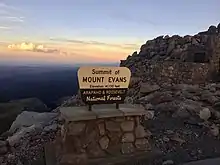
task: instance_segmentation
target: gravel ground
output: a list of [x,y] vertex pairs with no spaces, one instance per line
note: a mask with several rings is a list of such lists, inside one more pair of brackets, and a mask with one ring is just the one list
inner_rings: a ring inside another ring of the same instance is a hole
[[[162,152],[163,154],[162,156],[151,159],[134,160],[124,164],[123,165],[162,165],[167,161],[168,163],[177,165],[188,162],[210,158],[220,157],[220,143],[219,136],[217,137],[213,136],[210,132],[210,130],[204,123],[200,124],[200,121],[192,120],[188,120],[184,121],[183,119],[169,117],[169,116],[159,115],[153,120],[151,120],[144,123],[145,127],[150,130],[152,134],[152,138],[150,139],[152,146]],[[207,123],[207,125],[211,123]],[[117,165],[121,165],[123,164],[119,164]]]

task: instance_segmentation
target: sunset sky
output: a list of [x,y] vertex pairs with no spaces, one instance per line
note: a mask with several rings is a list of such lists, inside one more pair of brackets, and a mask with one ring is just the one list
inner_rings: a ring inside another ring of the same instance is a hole
[[161,35],[170,35],[177,34],[181,35],[192,34],[205,30],[211,25],[217,25],[220,21],[220,0],[0,0],[0,62],[14,62],[59,63],[108,62],[117,62],[122,59],[124,59],[135,51],[139,51],[141,45],[148,40]]

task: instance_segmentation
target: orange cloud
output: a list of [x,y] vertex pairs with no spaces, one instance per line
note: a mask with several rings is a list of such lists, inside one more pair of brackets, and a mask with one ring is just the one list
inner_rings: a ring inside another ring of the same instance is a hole
[[8,45],[8,49],[17,50],[28,51],[39,52],[48,53],[52,53],[59,52],[59,50],[57,49],[46,48],[45,46],[40,44],[41,45],[37,45],[32,43],[26,43],[24,42],[20,44],[12,44]]
[[[70,40],[69,40],[64,42],[60,41],[61,42],[53,42],[51,41],[47,43],[44,42],[44,44],[40,43],[24,42],[16,44],[8,44],[4,46],[0,43],[0,47],[1,46],[5,47],[8,52],[7,55],[4,55],[4,58],[11,58],[13,53],[13,58],[17,57],[18,58],[22,56],[22,59],[28,59],[39,60],[48,61],[46,60],[55,61],[65,62],[76,61],[74,62],[83,61],[98,61],[115,62],[124,59],[131,53],[139,47],[138,45],[134,44],[116,44],[93,41]],[[3,56],[0,55],[2,59]],[[23,53],[18,53],[21,52]]]

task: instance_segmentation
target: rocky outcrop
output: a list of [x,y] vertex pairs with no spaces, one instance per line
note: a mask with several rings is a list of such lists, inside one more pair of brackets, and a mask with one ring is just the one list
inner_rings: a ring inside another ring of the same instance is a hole
[[56,118],[58,114],[54,113],[42,113],[32,112],[24,111],[19,115],[18,115],[16,119],[12,124],[9,130],[10,133],[13,133],[20,129],[24,127],[29,127],[33,125],[37,126],[38,125],[42,127],[43,127],[55,118]]
[[183,37],[176,35],[171,36],[171,37],[167,35],[165,36],[160,36],[154,39],[150,40],[148,40],[145,44],[141,46],[139,54],[138,52],[134,52],[133,54],[128,56],[127,60],[121,62],[124,66],[125,65],[131,61],[135,62],[140,61],[142,60],[140,59],[145,59],[159,61],[168,61],[172,60],[186,62],[208,62],[210,59],[210,49],[213,49],[217,43],[212,43],[213,39],[213,38],[218,39],[219,39],[220,33],[219,29],[220,25],[220,23],[217,27],[213,26],[209,27],[208,31],[202,32],[199,33],[193,36],[187,35]]
[[29,98],[25,99],[14,100],[4,103],[0,103],[0,110],[1,108],[0,117],[0,125],[1,125],[0,129],[0,133],[2,133],[9,129],[11,124],[22,111],[29,111],[44,112],[48,112],[49,110],[49,108],[40,100],[36,98]]
[[44,148],[47,142],[52,141],[56,136],[59,131],[58,113],[44,113],[30,112],[24,111],[18,116],[11,126],[9,130],[0,136],[0,164],[10,164],[14,165],[21,164],[31,164],[35,160],[41,159]]
[[120,66],[124,66],[130,68],[133,78],[134,76],[138,77],[142,76],[142,80],[146,80],[149,81],[149,79],[156,81],[156,83],[160,82],[179,83],[203,83],[208,80],[212,80],[214,75],[219,72],[220,66],[219,67],[220,51],[220,40],[219,23],[218,27],[210,26],[208,31],[199,33],[193,36],[188,35],[183,37],[176,35],[171,37],[167,36],[160,36],[152,40],[147,41],[144,45],[142,45],[139,52],[134,52],[131,56],[129,55],[126,60],[121,60]]

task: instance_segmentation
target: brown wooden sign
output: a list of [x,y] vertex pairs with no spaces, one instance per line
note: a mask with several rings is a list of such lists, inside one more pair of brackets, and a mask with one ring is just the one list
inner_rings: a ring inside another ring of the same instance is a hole
[[126,96],[127,90],[129,85],[131,73],[129,69],[125,67],[81,67],[78,71],[78,80],[82,99],[85,103],[89,105],[98,104],[110,104],[115,103],[119,104],[123,103]]

